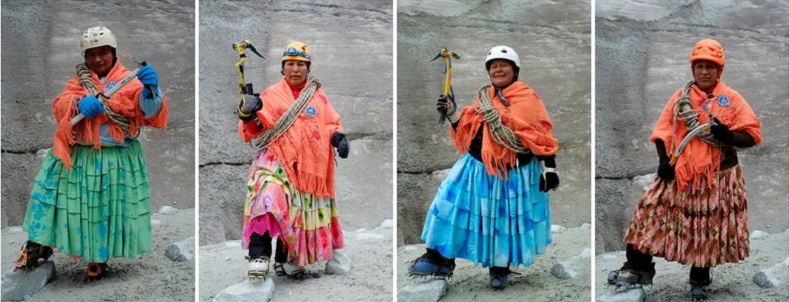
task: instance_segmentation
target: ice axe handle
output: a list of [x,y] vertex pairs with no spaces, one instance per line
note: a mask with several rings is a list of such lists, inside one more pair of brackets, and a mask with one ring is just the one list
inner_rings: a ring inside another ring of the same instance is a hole
[[247,85],[243,87],[241,87],[241,94],[247,94],[251,95],[255,94],[254,90],[252,88],[252,83],[247,83]]
[[[439,123],[441,125],[443,125],[445,120],[449,120],[449,116],[447,112],[440,112]],[[455,112],[457,109],[457,105],[452,97],[448,95],[442,94],[440,97],[452,102]]]
[[[112,95],[123,87],[136,77],[137,73],[141,68],[137,68],[132,71],[118,83],[110,89],[104,94],[100,93],[94,97],[109,99]],[[80,113],[74,117],[70,122],[72,126],[77,124],[80,121],[85,118],[84,114]],[[143,60],[140,65],[144,67],[148,64]],[[153,94],[154,93],[152,89]]]

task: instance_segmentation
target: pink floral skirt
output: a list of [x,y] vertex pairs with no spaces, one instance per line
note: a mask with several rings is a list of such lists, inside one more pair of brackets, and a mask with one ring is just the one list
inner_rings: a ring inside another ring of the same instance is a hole
[[327,197],[320,197],[313,194],[299,191],[292,185],[279,162],[267,154],[265,150],[261,150],[248,171],[247,194],[244,212],[242,247],[248,249],[250,238],[253,233],[263,234],[268,231],[270,236],[282,239],[288,251],[288,262],[301,266],[331,260],[333,249],[341,249],[344,245],[343,232],[339,222],[339,213],[335,206],[335,199]]
[[702,267],[709,267],[724,263],[735,263],[746,258],[749,254],[749,234],[747,220],[747,208],[745,184],[741,168],[737,166],[715,173],[715,179],[710,187],[706,186],[707,181],[702,181],[702,187],[691,187],[684,191],[678,191],[676,181],[664,181],[656,177],[644,196],[640,199],[625,235],[624,241],[635,245],[639,251],[655,256],[663,257],[667,260]]

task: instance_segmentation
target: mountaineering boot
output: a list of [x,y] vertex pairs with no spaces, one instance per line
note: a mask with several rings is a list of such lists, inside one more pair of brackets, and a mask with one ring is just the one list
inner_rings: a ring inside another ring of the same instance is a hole
[[426,253],[410,263],[408,270],[410,276],[428,276],[449,278],[452,277],[455,266],[455,263],[454,259],[445,258],[439,253],[436,250],[428,248]]
[[494,267],[489,268],[490,285],[492,290],[496,291],[504,289],[508,284],[508,277],[510,273],[518,274],[518,273],[510,270],[509,267]]
[[698,285],[692,285],[691,290],[691,300],[694,301],[702,301],[707,299],[707,294],[704,286]]
[[296,265],[285,262],[286,263],[281,263],[277,262],[275,265],[275,270],[278,276],[285,276],[291,279],[302,280],[310,277],[319,278],[320,275],[311,273],[301,266]]
[[23,245],[20,250],[20,252],[16,261],[16,266],[14,270],[25,269],[30,269],[35,268],[38,264],[38,260],[42,258],[45,262],[52,256],[53,252],[52,248],[48,246],[44,246],[32,241],[27,240]]
[[648,285],[652,284],[652,281],[656,272],[654,268],[655,263],[650,263],[649,267],[645,270],[634,268],[626,262],[621,269],[610,272],[607,279],[608,284],[619,286],[642,285]]
[[89,282],[100,279],[110,270],[109,266],[105,263],[100,263],[92,262],[88,264],[86,271],[87,271],[86,276],[84,281]]
[[690,275],[689,282],[691,285],[691,301],[699,301],[707,299],[707,293],[705,288],[712,283],[712,278],[710,273],[711,267],[700,267],[692,266],[690,271]]
[[247,274],[248,278],[253,279],[263,279],[267,277],[269,273],[269,269],[270,259],[269,257],[258,257],[260,258],[251,259],[249,263]]

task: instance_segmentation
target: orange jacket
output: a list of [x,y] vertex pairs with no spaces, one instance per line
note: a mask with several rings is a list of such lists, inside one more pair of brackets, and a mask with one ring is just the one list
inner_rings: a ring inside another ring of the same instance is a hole
[[[334,150],[331,144],[331,137],[334,133],[343,131],[338,113],[334,110],[322,89],[318,88],[305,109],[287,131],[268,146],[268,154],[277,159],[283,167],[289,179],[298,190],[320,196],[335,197],[334,178]],[[295,101],[294,95],[288,83],[284,79],[267,88],[260,96],[263,102],[263,108],[256,113],[264,129],[271,129],[277,121]],[[249,142],[254,134],[246,132],[243,122],[239,121],[238,128],[239,134],[243,141]]]
[[[75,104],[89,93],[80,83],[79,78],[75,75],[69,80],[64,89],[55,99],[52,105],[54,116],[58,124],[54,137],[54,155],[61,160],[67,169],[71,169],[70,146],[77,143],[86,144],[93,144],[95,150],[101,147],[100,128],[102,124],[108,123],[108,132],[115,141],[124,141],[124,135],[122,130],[117,124],[110,122],[105,113],[91,119],[86,118],[72,127],[70,120],[80,113]],[[160,111],[155,115],[146,119],[139,103],[140,96],[143,86],[136,77],[107,100],[112,111],[120,114],[130,119],[131,131],[135,132],[143,126],[150,126],[164,129],[167,125],[168,110],[166,97],[163,97]],[[105,83],[118,82],[131,72],[122,65],[120,57],[118,57],[115,64],[104,80]],[[96,74],[91,71],[91,77],[98,90],[103,93],[106,91]]]
[[[690,183],[695,188],[700,188],[704,179],[709,187],[713,180],[713,173],[719,169],[722,158],[722,154],[719,148],[710,145],[697,137],[690,140],[678,158],[675,168],[676,180],[681,191],[687,189]],[[760,122],[744,98],[736,91],[730,88],[720,81],[712,91],[713,98],[710,103],[710,112],[722,123],[728,126],[731,131],[740,131],[749,134],[757,145],[762,141]],[[675,133],[673,127],[674,111],[674,102],[681,96],[683,88],[679,88],[669,100],[665,106],[650,138],[653,143],[658,139],[663,140],[667,152],[675,152],[682,140],[689,131],[683,121],[677,121]],[[700,125],[710,122],[708,114],[701,109],[708,95],[694,84],[691,88],[690,95],[692,108],[697,112]]]
[[[543,103],[538,95],[525,83],[517,81],[500,92],[510,105],[505,107],[495,94],[495,88],[491,86],[488,90],[492,105],[496,108],[501,117],[502,124],[510,128],[520,140],[523,145],[537,155],[555,155],[558,151],[558,142],[552,135],[552,124]],[[490,175],[497,175],[503,171],[506,178],[506,168],[515,166],[516,154],[507,148],[496,143],[491,136],[487,123],[483,123],[483,115],[475,111],[480,107],[479,100],[475,98],[474,105],[464,107],[461,112],[461,118],[456,129],[449,128],[457,151],[461,153],[467,152],[474,137],[481,126],[484,132],[481,154],[487,171]]]

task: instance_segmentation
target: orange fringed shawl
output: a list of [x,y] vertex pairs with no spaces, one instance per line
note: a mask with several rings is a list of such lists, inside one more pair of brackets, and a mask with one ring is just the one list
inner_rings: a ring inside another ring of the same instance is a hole
[[[333,133],[343,131],[340,121],[340,116],[332,107],[322,89],[318,88],[309,102],[306,109],[299,114],[297,119],[287,131],[268,146],[268,153],[279,161],[283,167],[289,179],[294,185],[300,191],[333,198],[335,194],[334,175],[334,151],[331,145],[331,137]],[[263,102],[263,109],[257,112],[259,120],[265,129],[271,129],[276,122],[295,101],[293,94],[287,82],[283,79],[269,87],[260,95]],[[245,142],[249,142],[252,138],[251,134],[245,132],[243,123],[239,121],[238,128],[239,134]],[[311,112],[311,118],[306,112]]]
[[[69,80],[64,89],[55,99],[52,106],[54,115],[57,122],[57,129],[54,136],[54,155],[62,161],[66,168],[70,170],[72,165],[70,154],[70,146],[77,143],[86,144],[93,144],[94,148],[98,150],[101,146],[100,133],[100,126],[108,122],[108,133],[115,141],[124,141],[124,134],[120,127],[109,120],[105,113],[91,119],[86,118],[72,127],[71,119],[79,113],[76,104],[84,96],[88,95],[88,91],[80,84],[79,78],[75,75]],[[143,126],[148,126],[165,129],[167,125],[168,110],[166,97],[163,96],[161,110],[151,118],[144,118],[144,114],[139,105],[139,99],[143,85],[135,78],[108,99],[109,107],[114,111],[130,119],[131,133],[135,132]],[[130,72],[121,64],[119,56],[115,64],[105,79],[105,83],[113,82],[117,83]],[[91,71],[91,78],[101,93],[106,91],[95,73]]]
[[[695,188],[712,185],[713,173],[719,170],[723,154],[718,148],[710,145],[698,138],[694,138],[687,143],[675,166],[675,178],[680,190],[686,190],[690,184]],[[712,91],[714,97],[711,101],[710,112],[731,130],[744,132],[753,137],[755,144],[760,144],[762,140],[760,122],[744,98],[736,91],[730,88],[720,81]],[[677,149],[680,143],[689,131],[683,121],[676,121],[676,133],[673,133],[674,103],[682,94],[681,87],[670,99],[664,108],[650,138],[653,143],[658,139],[663,140],[667,152],[672,153]],[[691,88],[690,95],[692,108],[697,112],[700,125],[710,122],[708,114],[702,111],[702,106],[708,96],[695,84]],[[730,101],[727,106],[723,106],[726,98]],[[720,101],[722,96],[727,97]],[[706,184],[701,183],[706,179]]]
[[[552,124],[543,103],[537,94],[525,83],[517,81],[500,92],[511,105],[505,106],[495,94],[495,88],[491,87],[488,90],[492,104],[501,116],[502,124],[510,128],[520,140],[523,145],[537,155],[555,155],[559,149],[558,142],[552,135]],[[461,112],[461,118],[456,129],[450,128],[450,133],[457,151],[461,153],[467,152],[473,139],[482,125],[484,130],[481,154],[487,171],[491,175],[499,175],[501,171],[506,178],[506,168],[515,166],[516,153],[509,149],[496,143],[491,136],[487,123],[483,123],[483,115],[476,110],[480,107],[479,100],[475,98],[474,105],[464,107]]]

